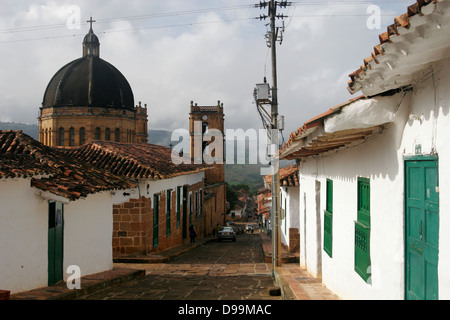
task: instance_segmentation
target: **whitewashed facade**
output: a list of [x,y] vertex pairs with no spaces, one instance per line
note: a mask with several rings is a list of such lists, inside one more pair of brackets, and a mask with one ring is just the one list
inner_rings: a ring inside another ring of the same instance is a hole
[[31,178],[0,179],[0,202],[2,206],[0,210],[0,265],[0,288],[7,290],[12,294],[41,287],[46,287],[48,283],[48,254],[49,202],[57,202],[63,205],[63,280],[65,281],[74,274],[68,267],[74,265],[80,268],[81,276],[88,275],[113,269],[112,237],[113,233],[113,218],[112,209],[114,204],[119,204],[143,196],[151,199],[154,195],[166,190],[186,185],[193,185],[204,180],[204,171],[161,180],[152,180],[141,181],[138,188],[99,192],[74,201],[31,187],[30,182]]
[[288,187],[280,187],[280,203],[283,214],[282,213],[281,226],[280,225],[281,233],[281,241],[286,247],[290,247],[290,229],[299,229],[299,217],[298,213],[299,201],[299,186],[290,186]]
[[76,201],[69,201],[61,197],[30,187],[30,178],[15,178],[13,179],[0,179],[0,202],[2,206],[0,210],[0,267],[0,288],[7,290],[12,294],[48,285],[48,255],[49,201],[56,201],[63,204],[64,245],[63,264],[63,278],[65,282],[72,272],[67,273],[67,268],[72,265],[76,265],[80,268],[81,276],[113,269],[111,244],[112,234],[112,198],[109,192],[101,192]]
[[[363,75],[353,80],[350,91],[355,92],[362,90],[364,96],[332,109],[305,125],[281,151],[282,157],[289,159],[300,159],[299,176],[300,181],[298,214],[300,223],[300,264],[316,277],[321,277],[324,285],[344,299],[450,299],[450,277],[447,271],[450,265],[450,236],[447,231],[450,227],[450,173],[449,128],[450,114],[450,46],[449,1],[439,1],[420,8],[422,13],[409,17],[409,28],[398,26],[398,35],[391,35],[390,42],[382,43],[383,54],[367,65]],[[365,236],[364,245],[370,260],[364,275],[357,271],[361,238]],[[364,190],[357,187],[365,184],[369,186],[367,190],[369,197],[368,208],[361,208]],[[367,209],[369,222],[361,223],[362,212]],[[358,232],[361,225],[365,225],[368,232],[364,235]],[[420,172],[424,172],[423,181],[414,179]],[[420,195],[414,201],[421,204],[411,204],[414,194]]]

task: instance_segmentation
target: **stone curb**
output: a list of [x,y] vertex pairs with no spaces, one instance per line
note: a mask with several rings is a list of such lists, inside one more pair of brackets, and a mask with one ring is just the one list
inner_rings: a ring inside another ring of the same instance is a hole
[[283,300],[298,300],[298,299],[294,292],[291,288],[288,281],[287,280],[281,273],[279,269],[279,267],[275,267],[274,274],[275,283],[279,286],[281,290],[281,294],[283,298]]

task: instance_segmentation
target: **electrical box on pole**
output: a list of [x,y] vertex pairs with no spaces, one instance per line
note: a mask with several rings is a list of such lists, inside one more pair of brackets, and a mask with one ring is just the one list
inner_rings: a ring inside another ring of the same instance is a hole
[[261,84],[256,84],[256,100],[260,103],[270,103],[271,96],[270,91],[270,87],[268,83],[263,83]]
[[257,100],[269,100],[270,98],[270,88],[269,84],[265,83],[261,84],[256,84],[257,94]]

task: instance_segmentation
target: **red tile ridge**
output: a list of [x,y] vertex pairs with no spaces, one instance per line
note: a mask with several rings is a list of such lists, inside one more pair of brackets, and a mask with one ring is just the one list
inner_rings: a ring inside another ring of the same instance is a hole
[[421,14],[421,8],[431,3],[437,3],[443,0],[418,0],[413,4],[407,7],[407,12],[398,16],[394,18],[394,23],[387,27],[387,31],[379,35],[379,41],[380,43],[375,46],[373,51],[370,57],[364,59],[364,64],[358,69],[349,75],[350,79],[347,83],[348,89],[349,87],[349,92],[354,93],[352,89],[356,80],[361,79],[360,74],[365,74],[365,70],[369,67],[369,62],[374,61],[378,63],[377,57],[384,54],[381,45],[387,43],[391,43],[390,37],[394,35],[398,35],[398,27],[409,28],[410,24],[409,19],[413,16]]

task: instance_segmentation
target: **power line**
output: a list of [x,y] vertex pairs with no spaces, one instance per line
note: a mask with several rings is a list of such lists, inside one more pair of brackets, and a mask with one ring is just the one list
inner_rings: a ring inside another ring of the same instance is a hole
[[[206,13],[229,11],[248,9],[252,7],[251,5],[242,5],[238,6],[221,7],[200,9],[193,10],[189,10],[170,12],[156,13],[141,15],[122,17],[112,18],[97,20],[97,24],[109,23],[119,21],[130,21],[135,20],[150,19],[171,17],[187,15],[192,15]],[[49,29],[62,28],[67,28],[66,24],[57,24],[43,25],[22,27],[6,29],[1,29],[0,33],[11,33],[32,31]],[[88,23],[83,23],[79,25],[85,25]]]
[[[96,34],[105,34],[123,32],[127,32],[147,30],[158,29],[172,28],[181,27],[185,27],[197,25],[211,24],[228,22],[239,21],[250,21],[255,19],[253,18],[238,18],[234,19],[229,19],[212,21],[196,22],[191,22],[179,24],[156,26],[143,27],[126,29],[115,30],[103,31],[96,31]],[[12,43],[33,41],[54,39],[63,38],[78,37],[85,36],[85,33],[78,33],[80,34],[63,35],[42,37],[38,38],[20,39],[4,41],[0,41],[0,44]]]
[[[249,9],[254,7],[254,5],[239,5],[237,6],[233,6],[209,8],[168,12],[156,13],[132,16],[120,17],[99,20],[97,18],[97,24],[108,23],[118,21],[129,21],[147,19],[164,18],[169,17],[200,14],[204,13],[219,12],[238,10]],[[347,1],[299,1],[289,2],[297,6],[318,6],[331,5],[336,6],[360,4],[369,5],[369,4],[384,5],[392,5],[405,4],[411,1],[405,0],[393,0],[389,1],[383,0],[378,1],[374,0],[370,2],[359,0],[351,0]],[[0,29],[0,33],[12,33],[33,31],[62,28],[67,28],[66,24],[60,23],[58,24],[42,25],[21,27],[5,29]],[[304,17],[304,15],[296,17]],[[79,25],[87,25],[83,23]],[[284,2],[281,0],[280,4]],[[308,17],[312,15],[305,15]],[[346,15],[349,16],[355,16],[353,15]],[[346,16],[344,15],[338,15],[341,16]],[[321,16],[320,14],[316,16]]]
[[[252,5],[242,5],[238,6],[223,7],[182,11],[150,14],[117,18],[113,18],[98,20],[98,23],[109,23],[117,21],[129,21],[143,19],[149,19],[206,13],[246,9],[255,7]],[[158,26],[141,27],[126,29],[106,31],[102,32],[96,31],[101,34],[136,31],[158,29],[184,27],[197,25],[241,21],[248,21],[256,19],[262,19],[263,15],[258,18],[235,18],[212,21],[196,22],[189,22],[177,24],[170,24]],[[67,29],[67,24],[50,24],[52,25],[31,26],[0,30],[0,34],[15,33],[31,31],[36,31],[52,29]],[[291,20],[294,18],[337,18],[360,17],[366,17],[368,14],[349,14],[341,13],[337,14],[331,13],[319,13],[317,14],[298,14],[290,16]],[[46,36],[35,38],[0,41],[0,44],[45,40],[83,36],[85,34],[65,34],[67,35]],[[320,1],[316,2],[293,2],[295,8],[300,5],[329,5],[331,1]],[[333,5],[364,4],[369,4],[368,2],[358,1],[338,2],[332,2]],[[396,1],[388,2],[373,2],[377,4],[392,4]],[[387,14],[383,15],[395,17],[397,14]],[[288,18],[283,15],[278,18]],[[83,23],[82,26],[88,23]]]
[[298,5],[348,5],[357,4],[372,5],[370,4],[379,5],[400,5],[398,4],[406,5],[411,3],[411,1],[409,0],[394,0],[390,1],[382,0],[377,1],[375,0],[370,1],[356,0],[350,0],[348,1],[294,1],[291,3],[297,6]]

